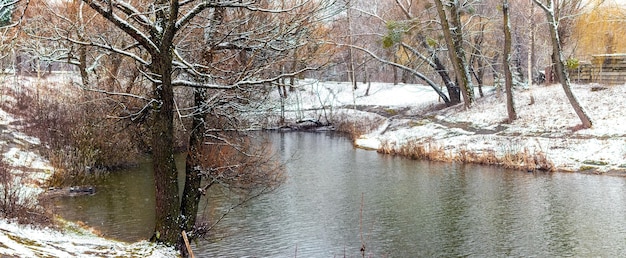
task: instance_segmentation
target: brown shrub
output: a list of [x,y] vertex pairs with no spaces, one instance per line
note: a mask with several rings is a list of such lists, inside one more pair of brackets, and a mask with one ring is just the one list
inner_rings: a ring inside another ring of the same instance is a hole
[[491,150],[487,150],[479,153],[475,163],[483,165],[489,165],[500,164],[500,159],[496,156],[495,151]]
[[13,219],[21,224],[50,225],[52,220],[48,214],[38,205],[37,200],[28,189],[26,189],[24,180],[27,176],[20,170],[11,167],[0,158],[0,215],[4,218],[9,219]]
[[271,147],[270,143],[260,137],[254,137],[238,132],[226,132],[217,134],[209,141],[199,146],[197,155],[201,160],[200,162],[207,182],[219,182],[230,189],[235,189],[241,193],[247,195],[257,191],[266,191],[271,190],[282,184],[285,178],[283,166],[277,160]]
[[449,161],[450,159],[449,155],[446,152],[444,147],[437,145],[434,144],[430,141],[427,142],[428,146],[428,150],[429,150],[427,154],[429,160],[440,161]]
[[377,151],[378,153],[395,155],[396,153],[395,147],[395,143],[390,143],[389,141],[385,140],[381,142],[380,147]]
[[134,164],[142,151],[142,146],[148,146],[142,136],[142,128],[120,119],[112,118],[115,114],[120,112],[116,101],[100,98],[94,93],[80,91],[75,94],[55,94],[51,92],[36,98],[34,92],[25,89],[19,92],[12,93],[20,104],[6,107],[9,111],[21,117],[23,126],[27,134],[38,137],[42,143],[41,154],[49,160],[55,171],[50,181],[50,185],[59,186],[81,184],[90,179],[100,171]]

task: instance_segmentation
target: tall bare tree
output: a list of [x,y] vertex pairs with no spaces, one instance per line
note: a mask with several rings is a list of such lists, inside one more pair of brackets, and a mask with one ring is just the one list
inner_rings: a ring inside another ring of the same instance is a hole
[[[360,24],[367,24],[367,26],[357,26],[353,32],[355,39],[353,43],[347,42],[339,45],[346,46],[350,49],[358,50],[384,66],[365,67],[376,62],[363,62],[362,67],[368,70],[367,77],[371,75],[374,80],[384,81],[384,77],[375,74],[382,72],[386,74],[384,67],[392,67],[394,83],[398,81],[398,69],[402,76],[402,81],[422,81],[431,86],[434,90],[447,105],[454,105],[461,101],[460,90],[453,80],[445,58],[440,58],[440,54],[445,52],[434,39],[438,38],[438,28],[432,25],[432,14],[429,7],[425,7],[418,3],[409,1],[387,1],[377,2],[374,6],[364,1],[359,4],[355,3],[352,14],[356,13],[353,23]],[[444,85],[448,93],[442,91]]]
[[[442,0],[434,0],[446,43],[450,60],[452,62],[459,87],[462,93],[465,106],[469,108],[474,102],[474,96],[472,83],[466,58],[466,54],[463,45],[463,25],[461,22],[461,4],[458,0],[447,2],[446,6],[448,7],[445,10]],[[446,10],[447,9],[449,10],[449,19]]]
[[505,83],[506,93],[506,103],[507,107],[508,121],[512,122],[517,119],[517,113],[516,113],[513,95],[513,82],[511,68],[511,48],[512,43],[511,30],[509,18],[509,4],[508,0],[503,0],[502,9],[503,13],[503,17],[504,45],[504,52],[503,56],[504,60],[503,64],[504,64]]
[[544,10],[547,19],[552,42],[552,46],[553,54],[556,58],[555,63],[555,69],[559,80],[569,101],[580,120],[581,120],[583,128],[591,128],[593,124],[585,109],[581,106],[578,100],[572,91],[569,76],[565,64],[565,60],[562,49],[559,31],[559,21],[556,16],[554,0],[546,0],[545,3],[540,0],[533,0],[540,8]]
[[[106,33],[78,35],[68,32],[73,22],[59,13],[60,21],[70,26],[55,28],[57,38],[62,38],[75,45],[95,49],[104,56],[119,56],[133,63],[146,82],[144,90],[123,91],[108,87],[100,88],[94,84],[82,87],[120,98],[131,98],[143,104],[132,110],[127,110],[126,116],[138,121],[148,121],[155,182],[156,202],[156,223],[152,239],[182,249],[181,230],[194,230],[199,198],[207,189],[198,185],[214,171],[222,171],[201,162],[198,148],[207,144],[228,145],[245,154],[246,149],[219,131],[231,131],[239,129],[234,126],[239,119],[236,115],[254,108],[253,101],[266,92],[265,85],[285,77],[290,77],[315,68],[308,65],[285,73],[275,68],[292,63],[293,51],[320,42],[316,39],[302,36],[308,33],[308,28],[323,18],[322,9],[330,7],[331,1],[294,0],[274,1],[191,0],[145,0],[136,2],[99,0],[84,0],[83,3],[93,10],[93,14],[106,20],[107,27],[99,25],[98,29],[111,30],[116,37],[109,37]],[[188,141],[190,148],[188,152],[185,187],[182,198],[179,194],[178,173],[174,161],[174,120],[175,114],[182,118],[192,118],[192,132]],[[194,96],[190,106],[184,108],[175,98],[186,89],[192,89]],[[94,58],[91,68],[99,69],[98,60]],[[217,177],[207,180],[213,186]],[[262,179],[257,176],[248,179]],[[216,124],[207,124],[209,120]]]
[[[401,43],[401,47],[406,48],[418,58],[428,63],[429,66],[435,70],[440,77],[448,92],[448,96],[450,101],[449,105],[460,103],[461,99],[458,85],[452,82],[448,70],[438,56],[437,51],[433,45],[426,36],[423,35],[418,31],[415,36],[418,44],[425,49],[427,53],[426,55],[422,54],[414,47],[404,42]],[[397,6],[402,10],[402,12],[409,21],[417,19],[410,11],[411,3],[407,7],[399,1],[396,1]]]

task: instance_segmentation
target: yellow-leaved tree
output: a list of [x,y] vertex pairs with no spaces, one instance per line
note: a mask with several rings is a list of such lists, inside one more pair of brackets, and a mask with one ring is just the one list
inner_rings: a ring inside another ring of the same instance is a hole
[[576,44],[575,55],[583,59],[589,60],[592,55],[622,53],[626,53],[626,41],[621,40],[622,35],[626,35],[626,9],[620,5],[614,4],[605,4],[579,16],[575,23],[573,37]]

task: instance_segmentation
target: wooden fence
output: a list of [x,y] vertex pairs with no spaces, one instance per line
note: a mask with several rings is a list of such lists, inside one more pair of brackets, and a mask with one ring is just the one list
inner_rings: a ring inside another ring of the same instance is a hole
[[613,85],[626,83],[626,54],[605,54],[603,55],[594,55],[591,62],[581,62],[577,69],[569,69],[569,73],[571,81],[577,83],[596,83]]

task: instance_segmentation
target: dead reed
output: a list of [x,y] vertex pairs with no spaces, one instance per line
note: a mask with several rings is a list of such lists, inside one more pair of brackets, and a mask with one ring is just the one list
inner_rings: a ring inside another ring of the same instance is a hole
[[360,117],[357,119],[354,118],[345,113],[340,114],[342,115],[337,115],[335,121],[333,121],[336,131],[348,134],[351,139],[355,139],[363,135],[371,132],[375,130],[380,127],[383,123],[385,119],[381,117]]
[[499,154],[494,150],[472,150],[464,146],[449,150],[435,143],[433,139],[412,139],[401,145],[387,141],[383,142],[377,152],[381,153],[402,156],[413,159],[437,161],[450,162],[470,163],[484,165],[490,165],[503,167],[509,169],[528,171],[554,171],[554,165],[542,151],[532,152],[525,148],[520,151],[519,148],[511,147],[504,148]]

